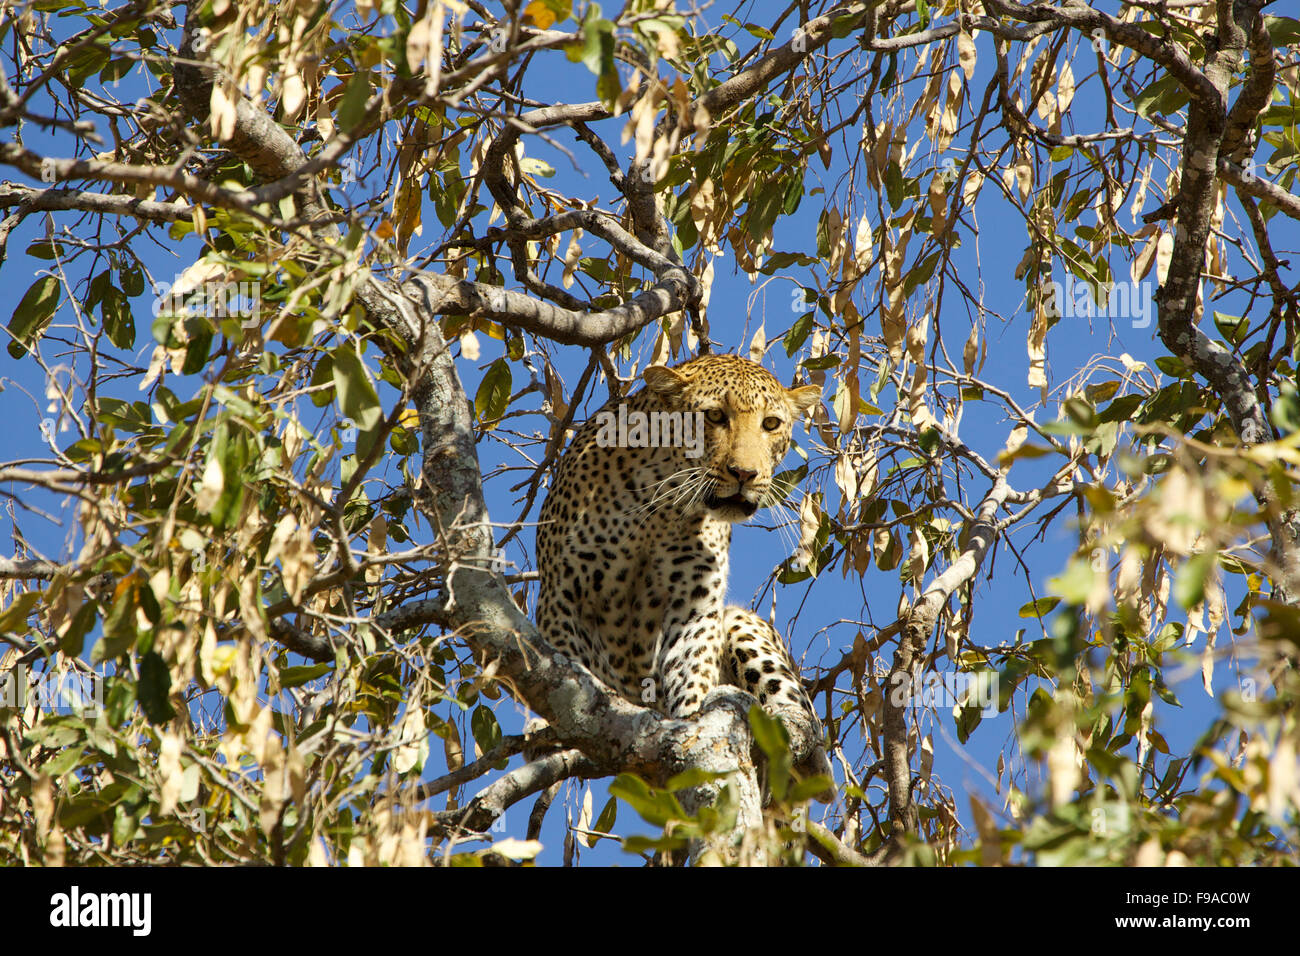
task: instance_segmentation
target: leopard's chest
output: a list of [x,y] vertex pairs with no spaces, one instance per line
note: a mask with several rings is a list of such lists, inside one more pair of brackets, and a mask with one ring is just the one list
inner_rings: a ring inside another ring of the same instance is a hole
[[543,576],[552,578],[575,614],[580,628],[613,673],[630,680],[651,672],[665,634],[678,622],[706,615],[719,615],[725,603],[731,525],[705,515],[654,514],[646,516],[610,508],[579,512],[565,534],[563,553],[552,568],[542,567]]
[[634,515],[629,518],[594,517],[577,523],[569,540],[578,576],[589,583],[596,606],[651,617],[663,609],[723,596],[729,561],[730,525],[702,516],[657,515],[640,520]]

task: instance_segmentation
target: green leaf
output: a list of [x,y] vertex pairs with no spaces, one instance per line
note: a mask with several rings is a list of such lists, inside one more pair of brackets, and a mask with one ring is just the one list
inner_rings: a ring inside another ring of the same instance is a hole
[[97,611],[94,601],[86,601],[76,612],[68,629],[59,640],[60,651],[68,657],[79,657],[83,650],[85,637],[97,619]]
[[1160,356],[1155,359],[1155,364],[1159,370],[1176,378],[1189,379],[1193,377],[1192,371],[1183,360],[1175,356]]
[[751,707],[748,717],[755,741],[769,758],[769,787],[774,797],[779,800],[784,799],[788,787],[791,764],[788,733],[779,718],[769,715],[756,704]]
[[571,62],[582,62],[594,75],[603,76],[613,70],[614,26],[612,22],[601,17],[601,7],[593,2],[588,8],[581,29],[581,37],[579,41],[566,46],[566,55]]
[[476,708],[471,717],[471,730],[475,740],[481,751],[485,754],[494,749],[500,744],[502,737],[500,725],[493,711],[486,706],[481,705]]
[[84,81],[93,73],[97,73],[105,67],[110,59],[106,49],[96,45],[83,48],[72,56],[65,67],[68,82],[76,87],[84,86]]
[[897,211],[902,203],[904,196],[904,184],[901,170],[898,164],[890,161],[887,168],[885,180],[886,195],[892,211]]
[[182,375],[191,375],[196,374],[207,366],[213,335],[211,328],[205,323],[201,323],[196,329],[191,332],[191,339],[186,348],[186,354],[182,369]]
[[58,777],[72,769],[79,763],[85,750],[79,746],[68,746],[51,759],[41,765],[41,772],[57,779]]
[[209,456],[214,456],[223,474],[223,489],[210,513],[214,524],[220,528],[228,527],[230,520],[239,513],[238,505],[242,502],[243,482],[243,467],[246,462],[244,443],[239,436],[231,436],[227,426],[224,422],[215,428],[212,446],[209,451]]
[[825,775],[818,774],[796,783],[790,790],[788,794],[789,801],[793,803],[801,803],[814,798],[827,791],[835,788],[833,779]]
[[998,457],[999,463],[1005,466],[1023,459],[1034,459],[1051,455],[1053,450],[1044,446],[1027,443],[1010,453],[999,452]]
[[652,791],[644,781],[632,774],[620,774],[610,786],[609,790],[611,794],[624,800],[645,820],[653,825],[662,827],[673,821],[681,821],[689,818],[680,804],[671,793]]
[[333,357],[327,353],[318,362],[312,376],[310,383],[312,387],[308,396],[316,407],[323,407],[335,398],[331,386],[333,379]]
[[160,623],[161,613],[161,608],[151,587],[146,587],[139,588],[138,595],[141,608],[150,624],[156,626]]
[[792,356],[803,344],[807,340],[813,325],[814,313],[810,311],[800,316],[794,323],[783,338],[783,343],[788,356]]
[[331,370],[341,414],[354,422],[359,429],[369,431],[378,425],[382,417],[382,411],[375,387],[359,356],[350,344],[343,344],[332,351],[333,362]]
[[119,592],[115,597],[113,605],[103,625],[103,637],[94,645],[91,655],[91,663],[98,663],[119,657],[127,652],[135,642],[137,635],[135,612],[137,607],[135,579],[127,579],[118,584]]
[[1172,114],[1188,103],[1189,96],[1178,79],[1171,74],[1162,74],[1159,78],[1150,84],[1139,93],[1135,102],[1138,114],[1148,120],[1152,113]]
[[1289,17],[1279,16],[1267,16],[1263,18],[1265,27],[1269,34],[1275,46],[1284,46],[1300,43],[1300,21]]
[[1084,605],[1093,588],[1096,573],[1088,561],[1074,557],[1060,576],[1049,580],[1049,586],[1061,595],[1067,603],[1074,605]]
[[972,733],[982,720],[983,714],[981,706],[977,703],[968,703],[960,709],[955,719],[955,723],[959,742],[966,743]]
[[120,727],[125,720],[128,712],[135,701],[136,687],[133,681],[118,679],[111,679],[105,703],[105,713],[109,724],[114,727]]
[[1290,434],[1300,428],[1300,396],[1295,387],[1288,382],[1283,382],[1279,389],[1279,393],[1270,411],[1270,419],[1283,433]]
[[861,26],[861,14],[850,14],[839,17],[832,21],[831,28],[831,35],[836,39],[843,39],[849,36]]
[[676,791],[688,789],[726,777],[729,773],[709,771],[696,767],[687,770],[674,776],[667,781],[665,789],[671,791]]
[[26,632],[26,620],[30,612],[43,595],[38,589],[19,593],[10,605],[0,616],[0,631],[9,634],[17,634]]
[[32,242],[25,251],[31,257],[47,260],[53,260],[65,254],[65,247],[60,243],[42,239]]
[[833,355],[824,355],[815,359],[806,359],[800,364],[805,368],[811,370],[824,370],[833,368],[839,365],[841,360],[839,356]]
[[46,276],[37,280],[26,292],[15,309],[8,326],[13,339],[8,346],[9,355],[19,360],[39,339],[52,318],[59,303],[59,282],[54,276]]
[[75,828],[85,826],[91,823],[103,814],[112,805],[100,796],[79,796],[64,804],[59,810],[59,820],[61,825],[66,828]]
[[312,665],[291,666],[279,670],[279,684],[282,689],[296,687],[330,672],[334,665],[330,662],[325,662]]
[[143,272],[138,263],[132,262],[131,264],[122,266],[119,270],[119,278],[123,292],[129,297],[133,298],[142,295],[144,291],[144,277]]
[[641,854],[653,852],[659,853],[684,849],[688,843],[685,838],[677,836],[669,836],[654,838],[639,836],[630,836],[623,841],[623,847],[627,852]]
[[1104,423],[1111,422],[1125,422],[1129,420],[1135,411],[1144,402],[1144,396],[1137,394],[1129,394],[1117,398],[1103,411],[1098,416],[1098,422]]
[[151,334],[156,343],[165,346],[172,340],[171,331],[173,324],[173,317],[163,311],[151,321]]
[[86,734],[86,725],[84,720],[74,715],[58,715],[31,727],[23,736],[26,741],[50,749],[60,749],[83,739]]
[[929,281],[942,254],[942,250],[938,250],[927,257],[904,277],[903,294],[904,298],[910,297],[917,287]]
[[495,361],[489,368],[480,384],[475,397],[475,409],[481,423],[490,428],[504,415],[509,401],[512,385],[512,378],[509,365],[504,358]]
[[873,554],[876,566],[879,570],[887,572],[895,569],[900,562],[903,552],[901,538],[895,534],[890,534],[887,545],[877,554]]
[[[1174,706],[1181,707],[1182,705],[1172,690],[1166,684],[1160,671],[1155,671],[1153,677],[1153,685],[1156,692],[1159,697],[1166,702]],[[1167,747],[1161,751],[1168,754]]]
[[148,720],[154,724],[161,724],[170,720],[175,716],[175,712],[168,698],[171,686],[171,679],[169,669],[160,654],[155,651],[150,651],[140,658],[137,698],[143,712]]
[[345,132],[350,132],[364,114],[366,102],[370,95],[370,80],[368,72],[357,72],[349,80],[337,113],[337,122],[340,129]]
[[[611,796],[601,811],[591,829],[596,832],[603,833],[610,833],[616,821],[617,809],[617,798]],[[588,838],[587,843],[589,847],[594,847],[599,838],[593,836]]]
[[1179,605],[1186,609],[1191,609],[1203,601],[1206,584],[1214,566],[1216,558],[1214,552],[1201,552],[1193,556],[1183,563],[1176,576],[1173,586],[1173,594]]
[[118,805],[115,809],[112,831],[113,843],[120,845],[126,845],[133,839],[138,827],[137,820],[125,803]]
[[758,237],[768,236],[783,207],[784,202],[785,184],[778,180],[769,180],[760,187],[756,196],[750,200],[747,225],[748,234]]
[[1058,605],[1061,599],[1055,595],[1038,599],[1022,606],[1019,611],[1019,616],[1023,618],[1038,618],[1048,613]]
[[1095,406],[1111,398],[1117,391],[1120,383],[1116,380],[1110,380],[1087,386],[1084,391],[1085,398]]
[[1213,318],[1217,328],[1225,340],[1235,345],[1240,344],[1249,328],[1249,324],[1243,316],[1236,316],[1214,311]]
[[102,318],[105,330],[112,344],[118,348],[129,349],[134,345],[136,333],[133,315],[127,298],[122,291],[109,284],[100,305]]
[[1106,423],[1098,427],[1092,436],[1085,440],[1084,447],[1087,452],[1102,458],[1107,458],[1113,453],[1117,443],[1119,432],[1119,425],[1115,423]]

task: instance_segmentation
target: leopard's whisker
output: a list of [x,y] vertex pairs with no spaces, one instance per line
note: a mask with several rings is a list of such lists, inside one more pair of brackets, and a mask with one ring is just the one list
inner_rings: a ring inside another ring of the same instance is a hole
[[[688,509],[694,505],[700,496],[702,490],[709,487],[713,479],[706,474],[703,474],[686,489],[690,492],[689,497],[685,497],[685,504],[684,508]],[[674,503],[679,503],[685,494],[685,490],[682,495],[680,493]]]
[[680,508],[683,500],[693,501],[698,493],[698,488],[705,479],[704,468],[696,467],[681,470],[663,481],[658,482],[656,486],[663,485],[674,479],[680,479],[678,484],[664,488],[647,502],[640,506],[627,512],[628,517],[643,512],[635,530],[640,532],[648,520],[669,505]]
[[798,543],[790,529],[795,522],[793,513],[784,505],[778,502],[769,506],[769,510],[776,512],[780,521],[774,525],[780,537],[785,550],[788,556],[792,556],[797,551]]
[[711,476],[705,475],[698,483],[694,493],[688,503],[687,507],[691,508],[702,499],[711,494],[716,487],[718,480]]
[[[669,497],[682,487],[690,484],[691,479],[697,476],[702,469],[698,467],[693,467],[680,470],[642,490],[651,494],[648,500],[625,512],[624,516],[632,516],[644,511],[652,513]],[[680,481],[679,485],[669,485],[675,481]]]

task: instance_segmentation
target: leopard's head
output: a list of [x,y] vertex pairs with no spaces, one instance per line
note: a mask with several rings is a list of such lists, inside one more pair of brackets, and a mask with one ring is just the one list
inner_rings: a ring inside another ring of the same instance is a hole
[[705,355],[673,368],[653,366],[643,372],[648,389],[670,410],[693,414],[703,423],[702,449],[686,461],[688,482],[699,487],[689,500],[697,501],[717,518],[733,522],[747,520],[757,509],[781,497],[789,489],[772,489],[772,479],[789,448],[793,421],[820,400],[820,386],[812,385],[789,389],[762,366],[734,355]]

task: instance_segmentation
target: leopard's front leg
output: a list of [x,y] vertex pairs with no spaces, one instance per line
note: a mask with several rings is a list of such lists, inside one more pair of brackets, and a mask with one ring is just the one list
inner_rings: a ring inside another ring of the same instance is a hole
[[696,534],[696,543],[687,546],[671,545],[655,557],[653,577],[657,599],[663,601],[654,657],[655,677],[664,700],[662,708],[670,717],[679,718],[691,716],[698,710],[708,693],[720,685],[726,661],[724,624],[727,560],[724,541],[715,534]]
[[722,624],[722,612],[720,608],[675,616],[671,610],[666,618],[662,644],[655,669],[665,697],[664,709],[669,717],[684,718],[695,715],[708,693],[721,684],[724,646]]

